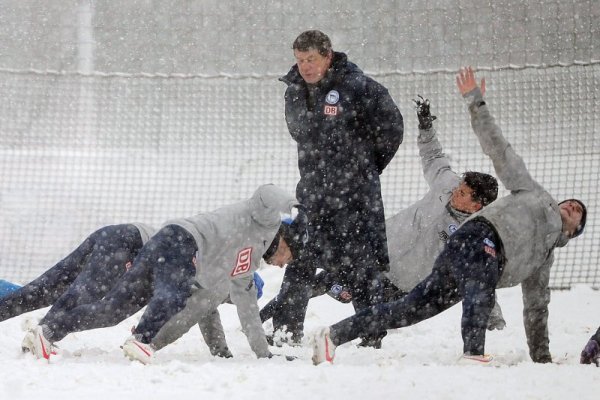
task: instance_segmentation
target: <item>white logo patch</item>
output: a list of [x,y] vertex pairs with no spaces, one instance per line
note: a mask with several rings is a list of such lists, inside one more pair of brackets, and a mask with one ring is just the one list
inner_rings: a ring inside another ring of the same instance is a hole
[[326,96],[325,101],[329,104],[333,105],[337,103],[338,103],[340,97],[339,92],[338,92],[335,90],[330,90]]
[[457,225],[453,224],[452,224],[448,226],[448,230],[450,233],[450,234],[454,233],[457,229]]

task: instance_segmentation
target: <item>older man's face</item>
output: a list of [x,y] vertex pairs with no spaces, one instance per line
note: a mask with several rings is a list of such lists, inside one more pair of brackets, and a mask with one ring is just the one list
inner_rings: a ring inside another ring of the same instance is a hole
[[316,49],[310,49],[307,51],[301,51],[297,50],[294,50],[294,54],[299,71],[300,74],[305,81],[310,84],[316,84],[324,77],[331,64],[332,56],[331,52],[326,56],[321,55]]

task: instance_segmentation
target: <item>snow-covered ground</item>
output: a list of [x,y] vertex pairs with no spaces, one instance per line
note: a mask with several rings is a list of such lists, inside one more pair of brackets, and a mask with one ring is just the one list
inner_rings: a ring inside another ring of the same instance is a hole
[[[522,306],[520,287],[499,290],[498,295],[508,325],[503,331],[488,332],[486,350],[502,359],[504,364],[499,367],[459,366],[455,363],[461,352],[460,325],[460,306],[455,306],[444,314],[415,326],[389,332],[381,350],[357,348],[353,342],[337,348],[335,364],[312,366],[310,346],[273,348],[273,353],[297,356],[296,360],[287,362],[284,356],[262,361],[255,358],[240,328],[233,305],[221,305],[221,315],[234,359],[213,358],[209,353],[196,326],[178,341],[157,353],[154,364],[145,366],[125,359],[119,347],[128,336],[130,327],[136,323],[139,314],[114,327],[72,334],[60,342],[61,354],[49,363],[21,353],[22,327],[27,321],[41,317],[46,310],[40,310],[0,323],[0,356],[2,360],[0,378],[0,399],[129,399],[211,399],[277,400],[288,399],[420,399],[598,399],[600,394],[600,368],[578,364],[580,351],[600,323],[600,293],[583,285],[568,291],[553,292],[550,310],[550,328],[551,348],[555,363],[550,365],[536,365],[529,360],[521,316]],[[307,316],[306,329],[309,333],[319,326],[333,323],[353,312],[351,306],[337,303],[326,295],[311,302]],[[277,292],[283,272],[272,266],[260,271],[266,283],[261,306]]]

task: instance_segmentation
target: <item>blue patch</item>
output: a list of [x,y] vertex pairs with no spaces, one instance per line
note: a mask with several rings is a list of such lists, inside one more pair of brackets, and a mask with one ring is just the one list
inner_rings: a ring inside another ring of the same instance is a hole
[[456,224],[450,224],[448,227],[448,232],[449,230],[450,234],[454,233],[458,228]]
[[338,284],[334,284],[331,288],[330,290],[334,295],[338,295],[342,292],[343,288],[342,286]]
[[495,248],[495,244],[490,239],[486,238],[483,241],[485,245],[486,245],[492,248]]

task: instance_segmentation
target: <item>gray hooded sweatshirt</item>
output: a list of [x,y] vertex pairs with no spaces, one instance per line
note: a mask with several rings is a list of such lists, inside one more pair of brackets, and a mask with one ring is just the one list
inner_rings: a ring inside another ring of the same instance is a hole
[[558,204],[546,190],[532,178],[523,161],[510,145],[495,122],[483,100],[480,89],[476,88],[464,96],[469,106],[472,128],[479,141],[484,153],[490,157],[498,178],[510,193],[474,214],[470,218],[483,218],[491,223],[502,241],[505,262],[503,272],[497,288],[509,287],[521,284],[524,304],[524,323],[531,359],[537,362],[551,361],[547,323],[550,296],[549,281],[554,249],[566,245],[568,238],[562,231],[562,221]]
[[451,208],[449,204],[453,189],[459,185],[461,178],[452,169],[433,128],[428,130],[420,130],[417,142],[425,179],[429,186],[429,191],[421,199],[392,217],[386,220],[386,229],[388,233],[388,245],[390,261],[390,270],[387,276],[399,289],[408,292],[430,274],[435,260],[443,248],[448,238],[469,215]]
[[293,206],[298,204],[297,200],[274,185],[263,185],[258,188],[250,199],[206,213],[187,218],[174,220],[166,223],[180,225],[192,234],[199,248],[196,259],[197,267],[196,280],[198,288],[194,290],[184,309],[170,320],[161,330],[152,342],[158,349],[173,341],[187,331],[193,325],[199,321],[205,339],[209,336],[211,351],[224,345],[221,322],[213,320],[219,316],[215,311],[217,306],[226,300],[228,296],[236,307],[243,331],[247,337],[251,348],[258,357],[269,357],[270,353],[260,318],[257,300],[257,291],[253,283],[253,274],[259,267],[261,258],[272,242],[279,228],[283,214],[291,214]]

